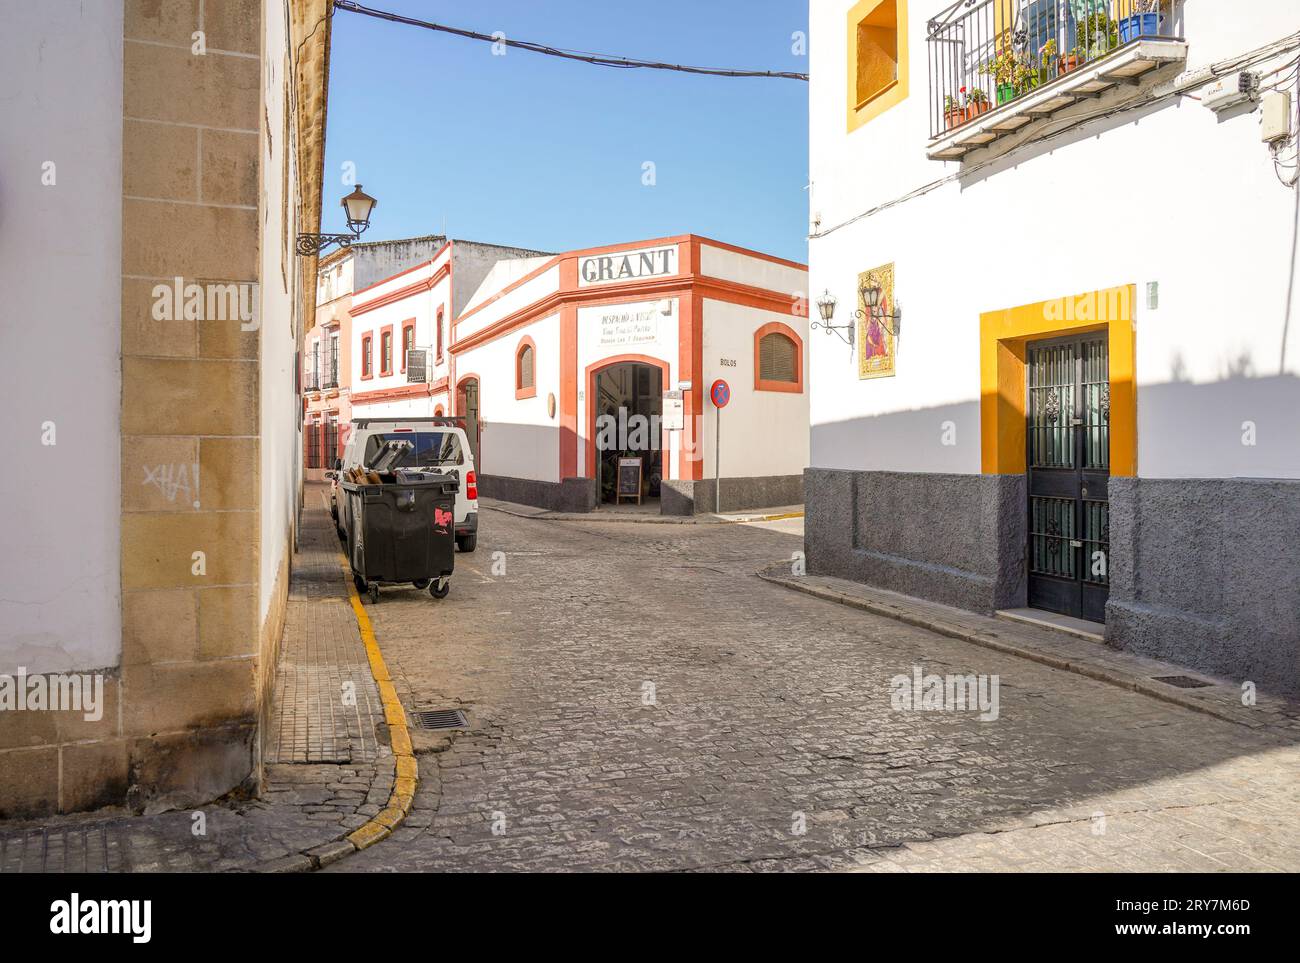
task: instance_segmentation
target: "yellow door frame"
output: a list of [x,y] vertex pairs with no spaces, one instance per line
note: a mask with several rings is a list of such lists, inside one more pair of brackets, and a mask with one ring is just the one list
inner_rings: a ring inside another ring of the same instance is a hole
[[1136,333],[1132,315],[1137,286],[1129,285],[984,313],[980,316],[981,415],[981,467],[984,474],[1020,474],[1026,471],[1025,359],[1027,342],[1103,330],[1108,334],[1110,385],[1110,475],[1130,478],[1137,473],[1136,387],[1135,374]]

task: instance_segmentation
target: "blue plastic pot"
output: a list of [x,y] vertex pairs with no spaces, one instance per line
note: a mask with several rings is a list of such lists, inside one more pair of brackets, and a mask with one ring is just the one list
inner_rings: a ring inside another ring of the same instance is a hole
[[1121,45],[1140,37],[1158,36],[1161,15],[1156,12],[1134,14],[1119,20],[1119,38]]

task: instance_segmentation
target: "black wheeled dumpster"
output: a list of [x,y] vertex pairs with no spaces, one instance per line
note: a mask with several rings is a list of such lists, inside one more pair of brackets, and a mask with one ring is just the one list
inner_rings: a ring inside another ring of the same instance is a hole
[[[380,584],[411,584],[420,589],[428,588],[433,598],[444,598],[449,590],[449,580],[454,568],[454,510],[459,481],[453,472],[386,472],[387,461],[380,455],[369,474],[380,482],[343,480],[340,486],[344,497],[349,500],[347,546],[350,565],[358,592],[368,592],[372,603],[378,601]],[[397,447],[409,442],[390,442]]]

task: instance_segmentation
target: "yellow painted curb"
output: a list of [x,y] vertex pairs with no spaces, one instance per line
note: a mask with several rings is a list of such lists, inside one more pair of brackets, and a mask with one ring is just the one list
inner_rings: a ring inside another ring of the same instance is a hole
[[388,827],[382,825],[372,820],[351,833],[347,837],[358,850],[365,849],[387,837],[391,831]]
[[387,807],[346,837],[360,850],[374,844],[387,837],[403,820],[410,810],[418,783],[418,764],[415,758],[404,712],[375,637],[371,623],[353,583],[350,566],[344,558],[343,565],[346,587],[372,673],[378,688],[390,734],[390,741],[395,760],[395,782]]

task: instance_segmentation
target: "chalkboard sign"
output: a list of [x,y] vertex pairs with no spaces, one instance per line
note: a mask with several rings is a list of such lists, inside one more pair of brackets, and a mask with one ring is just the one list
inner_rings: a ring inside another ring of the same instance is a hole
[[641,504],[642,457],[638,457],[618,458],[618,469],[616,495],[616,503],[620,503],[624,498],[636,500],[637,504]]

